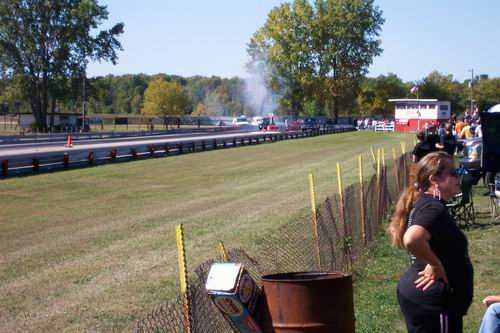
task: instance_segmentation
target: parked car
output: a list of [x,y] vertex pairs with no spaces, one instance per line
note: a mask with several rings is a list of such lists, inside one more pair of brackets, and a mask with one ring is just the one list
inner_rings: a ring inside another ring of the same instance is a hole
[[333,120],[331,119],[327,119],[324,123],[322,127],[326,130],[331,129],[335,127],[335,124]]
[[254,116],[252,119],[251,123],[250,124],[254,126],[258,126],[261,130],[261,124],[263,123],[264,119],[264,117],[260,116]]
[[289,131],[297,131],[301,130],[303,123],[303,121],[299,119],[300,120],[288,120],[287,123],[286,129]]
[[242,115],[235,118],[233,118],[232,123],[233,126],[236,126],[249,125],[248,118],[247,120],[246,116]]
[[314,118],[306,118],[301,126],[301,130],[303,131],[318,130],[319,130],[320,126],[316,119]]

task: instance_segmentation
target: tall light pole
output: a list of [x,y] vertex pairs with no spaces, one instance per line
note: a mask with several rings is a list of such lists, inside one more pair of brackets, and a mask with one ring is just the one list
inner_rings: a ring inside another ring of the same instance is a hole
[[471,72],[470,90],[470,114],[472,117],[473,111],[473,89],[474,73],[474,69],[470,69],[469,72]]
[[82,126],[81,130],[83,133],[85,129],[85,125],[86,107],[86,68],[84,68],[83,73],[83,89],[82,93],[83,97],[82,106]]

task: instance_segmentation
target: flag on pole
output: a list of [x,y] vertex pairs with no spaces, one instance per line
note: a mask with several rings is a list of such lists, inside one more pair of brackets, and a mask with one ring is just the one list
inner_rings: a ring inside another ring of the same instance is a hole
[[416,85],[412,87],[410,91],[413,95],[414,94],[418,92],[419,91],[419,87]]

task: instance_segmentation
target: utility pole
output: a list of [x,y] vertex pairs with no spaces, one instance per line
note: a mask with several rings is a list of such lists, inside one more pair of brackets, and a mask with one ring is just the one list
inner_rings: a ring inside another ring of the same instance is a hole
[[468,70],[471,72],[470,90],[470,115],[474,114],[473,113],[473,89],[474,73],[474,69],[473,69]]
[[84,68],[83,73],[83,77],[82,102],[82,124],[81,131],[82,133],[85,129],[85,125],[86,109],[86,68]]

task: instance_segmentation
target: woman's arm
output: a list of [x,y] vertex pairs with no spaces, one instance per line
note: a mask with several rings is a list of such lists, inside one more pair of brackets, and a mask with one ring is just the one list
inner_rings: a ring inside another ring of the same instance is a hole
[[413,225],[408,228],[404,235],[403,240],[405,248],[415,256],[426,263],[427,265],[423,271],[419,272],[420,278],[415,281],[417,288],[422,288],[424,291],[434,284],[435,281],[442,278],[444,282],[449,283],[442,263],[432,250],[429,244],[430,236],[429,232],[424,227],[417,225]]
[[496,303],[500,303],[500,295],[495,295],[497,296],[488,296],[482,301],[487,307],[491,305],[492,304]]

